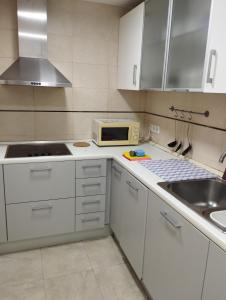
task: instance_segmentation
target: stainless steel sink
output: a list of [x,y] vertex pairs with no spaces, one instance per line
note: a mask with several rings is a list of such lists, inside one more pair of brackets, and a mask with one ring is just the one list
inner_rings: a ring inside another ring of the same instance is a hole
[[220,179],[215,179],[209,179],[195,180],[172,182],[164,182],[158,183],[163,189],[167,191],[174,196],[179,200],[189,207],[194,210],[207,219],[219,227],[209,216],[211,212],[221,210],[226,210],[226,182]]

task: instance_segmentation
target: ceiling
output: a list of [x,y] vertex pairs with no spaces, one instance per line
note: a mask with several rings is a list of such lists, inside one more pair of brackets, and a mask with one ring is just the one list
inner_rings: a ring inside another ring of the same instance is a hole
[[138,0],[84,0],[87,1],[91,2],[102,3],[111,5],[120,6],[135,5],[140,2],[142,1]]

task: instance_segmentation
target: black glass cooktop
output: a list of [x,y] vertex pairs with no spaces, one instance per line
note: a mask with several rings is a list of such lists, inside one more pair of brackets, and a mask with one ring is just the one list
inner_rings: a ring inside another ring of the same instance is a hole
[[6,153],[5,158],[15,158],[28,157],[53,156],[72,155],[65,144],[63,143],[35,143],[33,144],[22,144],[8,145]]

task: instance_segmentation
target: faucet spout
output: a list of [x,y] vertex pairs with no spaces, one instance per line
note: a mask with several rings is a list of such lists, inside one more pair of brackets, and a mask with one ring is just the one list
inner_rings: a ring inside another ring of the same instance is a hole
[[219,162],[222,163],[223,163],[225,158],[226,158],[226,151],[224,151],[221,155],[219,159]]

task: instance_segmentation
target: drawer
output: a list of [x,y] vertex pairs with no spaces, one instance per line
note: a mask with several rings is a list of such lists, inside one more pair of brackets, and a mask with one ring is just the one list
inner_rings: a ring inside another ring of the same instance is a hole
[[104,227],[105,217],[105,213],[103,212],[100,212],[96,213],[92,213],[86,214],[76,215],[76,231],[81,231],[97,229],[102,228]]
[[76,198],[76,214],[90,213],[97,212],[104,212],[105,210],[105,195],[97,195],[95,196],[77,197]]
[[102,177],[106,176],[106,159],[100,159],[98,160],[87,160],[77,161],[76,164],[76,178],[85,178]]
[[75,201],[74,197],[69,199],[64,199],[45,201],[15,204],[6,205],[7,215],[8,237],[8,241],[13,241],[55,235],[67,233],[74,232],[75,222]]
[[7,204],[35,201],[55,199],[68,198],[75,197],[75,187],[74,183],[75,179],[75,161],[66,161],[62,162],[34,163],[5,165],[4,170],[6,201]]
[[106,177],[99,177],[101,178],[96,178],[80,179],[76,179],[76,196],[83,196],[98,195],[105,194],[106,190]]

